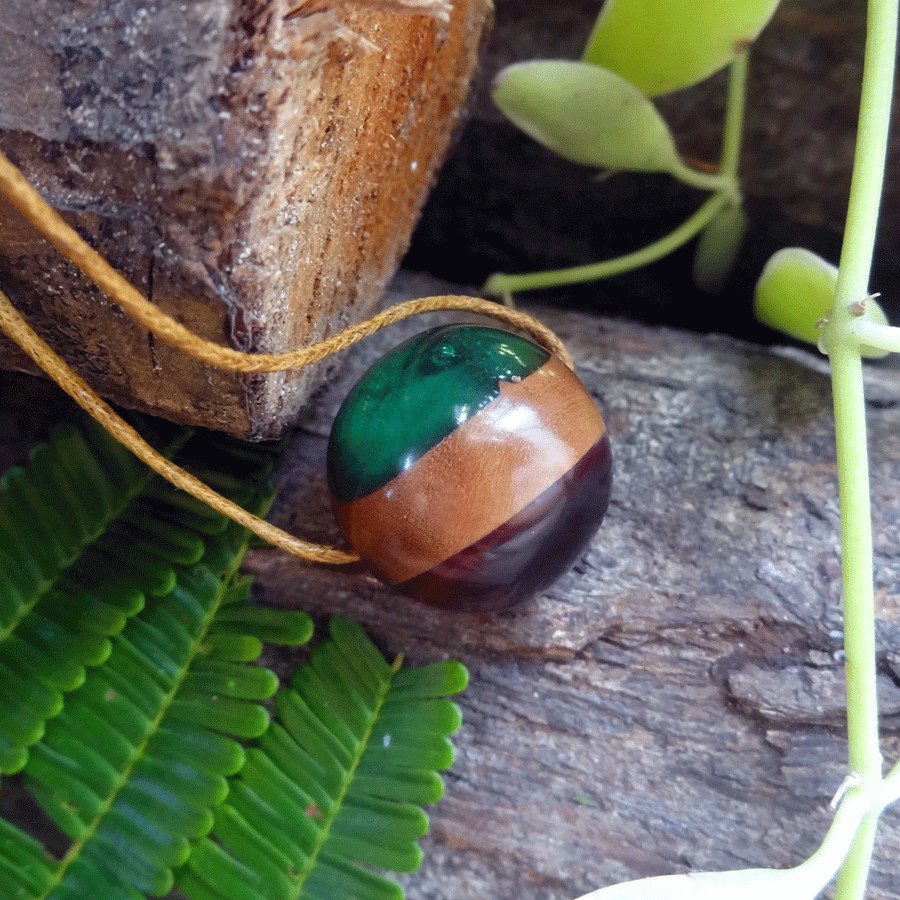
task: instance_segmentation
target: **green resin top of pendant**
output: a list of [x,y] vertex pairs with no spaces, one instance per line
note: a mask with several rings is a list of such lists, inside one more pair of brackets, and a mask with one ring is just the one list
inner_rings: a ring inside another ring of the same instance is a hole
[[525,338],[498,329],[473,325],[448,325],[434,328],[400,345],[369,369],[349,393],[335,418],[328,447],[327,470],[329,487],[335,499],[346,502],[358,499],[376,490],[407,469],[499,394],[499,382],[525,378],[544,364],[550,353]]

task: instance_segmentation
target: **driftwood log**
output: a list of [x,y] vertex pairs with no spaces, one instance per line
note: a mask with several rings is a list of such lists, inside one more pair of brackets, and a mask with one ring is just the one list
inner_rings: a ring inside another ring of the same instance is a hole
[[[3,0],[0,17],[0,147],[82,234],[158,306],[204,337],[244,350],[274,352],[303,346],[368,315],[397,266],[464,102],[491,0],[194,0],[187,4],[164,0],[83,0],[64,4]],[[120,403],[247,437],[272,437],[289,428],[324,369],[243,378],[204,367],[155,340],[113,305],[10,209],[0,204],[0,286],[35,326],[97,390]],[[0,367],[31,369],[28,361],[7,342],[0,344]]]
[[[406,879],[409,900],[562,900],[619,880],[679,871],[796,865],[816,847],[831,821],[827,805],[846,772],[837,496],[829,383],[822,358],[799,351],[774,351],[714,335],[703,336],[545,308],[531,309],[566,341],[583,381],[604,412],[613,442],[615,473],[611,507],[600,532],[576,568],[517,616],[486,618],[436,611],[407,601],[360,572],[314,569],[272,550],[252,550],[246,562],[268,602],[356,617],[390,655],[402,652],[414,662],[457,657],[469,666],[472,682],[460,701],[465,716],[445,797],[433,810],[423,870]],[[893,763],[900,750],[900,372],[873,366],[868,385],[875,527],[878,646],[885,757]],[[289,451],[282,475],[287,480],[273,515],[281,525],[312,539],[336,542],[324,478],[324,452],[332,416],[353,379],[385,350],[428,324],[418,320],[393,327],[349,351],[347,373],[319,397]],[[868,896],[872,900],[900,899],[900,815],[893,809],[884,816]],[[387,300],[446,291],[448,286],[416,276],[398,282]]]

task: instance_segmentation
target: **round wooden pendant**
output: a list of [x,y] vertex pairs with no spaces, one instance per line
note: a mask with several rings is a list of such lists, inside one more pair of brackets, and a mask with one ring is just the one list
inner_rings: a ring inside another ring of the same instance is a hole
[[347,540],[384,581],[424,603],[457,610],[502,611],[546,588],[575,561],[598,528],[608,506],[611,487],[611,453],[604,423],[586,389],[563,363],[527,339],[498,329],[467,324],[437,327],[404,343],[376,363],[348,394],[334,422],[328,447],[327,470],[334,514]]

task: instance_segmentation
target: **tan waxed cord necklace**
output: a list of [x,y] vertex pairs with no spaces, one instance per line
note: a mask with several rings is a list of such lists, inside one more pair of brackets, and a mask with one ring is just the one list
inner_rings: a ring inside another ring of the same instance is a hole
[[[441,310],[466,311],[490,316],[528,334],[572,368],[571,356],[553,332],[530,315],[483,299],[457,295],[437,296],[400,303],[311,347],[276,354],[252,354],[224,347],[198,336],[153,305],[99,253],[92,248],[47,203],[6,156],[0,153],[0,191],[33,226],[127,313],[159,339],[208,364],[224,370],[247,373],[270,372],[301,368],[346,348],[386,326],[413,315]],[[360,556],[333,547],[306,542],[249,513],[158,453],[75,373],[67,363],[37,335],[0,290],[0,327],[24,350],[37,365],[123,445],[162,477],[235,521],[269,543],[299,557],[323,563],[342,564],[356,562]]]

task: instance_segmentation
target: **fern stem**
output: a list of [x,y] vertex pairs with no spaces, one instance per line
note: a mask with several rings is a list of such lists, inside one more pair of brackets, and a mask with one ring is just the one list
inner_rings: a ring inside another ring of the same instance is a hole
[[[77,550],[78,555],[83,554],[104,532],[107,525],[117,519],[146,487],[154,473],[148,469],[143,479],[136,479],[121,496],[120,502],[116,507],[107,510],[107,514],[93,535],[89,535]],[[18,615],[10,619],[6,627],[0,630],[0,643],[7,639],[35,609],[54,585],[64,570],[61,570],[43,581],[39,588],[34,591],[34,595],[27,602],[23,603]]]
[[[60,861],[54,873],[54,877],[43,893],[33,900],[47,900],[64,881],[69,867],[78,859],[87,843],[96,837],[98,829],[124,788],[132,777],[136,763],[146,755],[148,745],[158,730],[168,711],[177,697],[185,680],[190,674],[192,662],[200,655],[204,637],[208,632],[227,593],[226,586],[234,576],[243,557],[243,552],[238,552],[232,557],[227,568],[221,573],[217,601],[211,604],[198,629],[193,656],[185,662],[179,675],[173,682],[171,689],[160,701],[157,716],[149,722],[142,741],[134,745],[134,750],[127,765],[122,766],[114,786],[83,835],[74,841]],[[244,537],[245,546],[248,537]]]
[[347,792],[353,781],[353,777],[362,759],[380,712],[386,700],[394,677],[401,667],[403,658],[401,653],[395,659],[390,668],[389,675],[385,680],[373,709],[368,725],[357,745],[355,755],[347,769],[345,776],[327,816],[323,820],[317,839],[308,854],[306,865],[296,877],[297,897],[302,896],[302,888],[318,861],[321,852],[332,831],[332,827],[340,811]]

